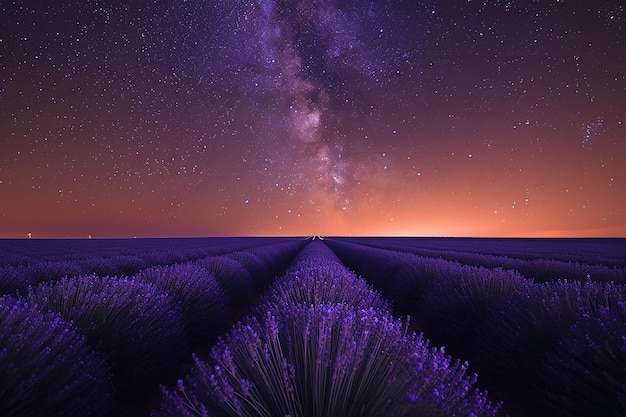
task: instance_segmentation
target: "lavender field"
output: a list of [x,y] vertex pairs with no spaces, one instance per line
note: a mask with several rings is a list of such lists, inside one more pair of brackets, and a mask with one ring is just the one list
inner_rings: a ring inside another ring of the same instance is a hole
[[626,416],[626,239],[478,239],[444,238],[257,238],[232,238],[93,240],[0,240],[0,416],[303,416]]

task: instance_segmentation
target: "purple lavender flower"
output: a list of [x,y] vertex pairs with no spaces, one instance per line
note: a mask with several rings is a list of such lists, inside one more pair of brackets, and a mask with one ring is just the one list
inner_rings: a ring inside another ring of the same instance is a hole
[[143,281],[110,277],[83,276],[71,278],[64,278],[55,283],[46,283],[30,289],[27,298],[29,304],[37,304],[43,312],[52,311],[58,313],[63,319],[72,323],[75,328],[83,334],[90,345],[105,355],[110,362],[115,380],[122,392],[132,395],[132,391],[154,383],[155,379],[161,378],[167,375],[178,365],[186,351],[186,347],[180,310],[172,305],[168,297],[159,293],[155,287]]
[[25,267],[5,266],[0,266],[0,295],[9,294],[16,295],[16,293],[25,294],[31,282],[25,275]]
[[371,307],[383,313],[390,313],[391,309],[390,305],[362,279],[346,269],[334,253],[320,241],[312,241],[300,252],[287,273],[273,284],[268,295],[262,298],[254,313],[260,317],[264,315],[266,311],[283,308],[284,303],[290,303],[306,305],[343,303],[352,305],[355,309]]
[[626,345],[624,341],[626,337],[626,301],[609,306],[599,306],[595,312],[587,312],[579,316],[576,321],[555,347],[546,354],[537,386],[537,396],[547,407],[553,416],[581,416],[600,415],[613,417],[626,415],[626,404],[619,401],[626,393]]
[[320,260],[316,264],[308,265],[304,262],[297,262],[286,275],[272,285],[267,296],[262,297],[261,301],[253,314],[262,315],[267,311],[282,308],[285,303],[290,303],[306,305],[343,303],[353,305],[355,309],[371,307],[381,312],[391,312],[391,306],[362,279],[350,272],[338,262],[325,262]]
[[390,279],[400,267],[404,263],[402,258],[407,256],[408,254],[368,247],[352,243],[336,240],[329,240],[324,242],[329,248],[333,250],[345,265],[357,274],[362,276],[377,290],[386,296]]
[[524,288],[533,285],[531,281],[524,278],[515,271],[507,271],[500,269],[489,269],[463,265],[445,261],[440,261],[441,268],[438,272],[438,277],[429,281],[428,285],[423,290],[423,295],[408,313],[418,318],[423,327],[425,333],[433,340],[446,346],[450,351],[458,355],[467,355],[467,346],[474,338],[480,324],[484,322],[490,307],[499,301]]
[[116,266],[111,258],[99,257],[90,257],[79,262],[85,274],[92,274],[103,277],[106,276],[112,276],[116,275]]
[[25,271],[26,278],[30,281],[35,284],[43,282],[56,281],[66,276],[72,277],[83,273],[82,268],[77,263],[70,261],[40,261],[28,265]]
[[83,336],[77,334],[71,326],[54,313],[43,313],[23,300],[17,300],[10,297],[0,298],[0,415],[7,417],[30,416],[108,416],[111,411],[114,390],[108,365],[101,356],[93,352],[86,344]]
[[272,278],[284,271],[293,259],[302,249],[305,245],[304,241],[300,240],[293,241],[283,241],[265,246],[251,248],[246,251],[254,254],[263,260]]
[[139,256],[135,255],[115,255],[108,259],[113,265],[114,271],[114,275],[122,276],[130,276],[135,274],[141,270],[148,267],[150,265],[144,259]]
[[[466,365],[454,362],[439,349],[431,349],[421,337],[414,334],[406,336],[402,322],[372,309],[355,310],[352,306],[336,304],[311,306],[287,305],[274,313],[268,313],[262,322],[253,317],[238,325],[213,348],[209,362],[198,360],[185,385],[185,396],[178,390],[165,392],[161,415],[186,415],[172,410],[205,408],[209,415],[288,415],[311,416],[350,415],[371,416],[448,415],[466,415],[471,412],[483,416],[494,416],[499,407],[488,402],[483,392],[469,392],[476,379],[465,376]],[[234,372],[224,371],[234,365]],[[310,329],[306,338],[304,328]]]
[[205,344],[215,340],[220,333],[226,329],[228,317],[230,313],[227,306],[226,296],[214,277],[207,273],[205,269],[195,264],[177,264],[168,266],[156,266],[143,270],[136,277],[152,284],[161,292],[180,305],[184,320],[190,333],[190,337],[194,343]]
[[273,277],[265,262],[257,255],[251,251],[241,251],[230,253],[225,255],[226,257],[234,260],[240,264],[245,268],[252,279],[256,290],[262,290],[266,288],[273,278]]
[[249,273],[239,262],[225,256],[219,256],[217,257],[210,257],[199,260],[197,264],[203,268],[210,274],[214,276],[220,286],[224,291],[231,307],[243,307],[254,297],[254,285]]
[[473,361],[481,371],[481,375],[486,374],[496,377],[501,383],[505,381],[521,383],[527,387],[536,383],[537,377],[545,370],[540,366],[543,353],[554,348],[558,341],[584,311],[595,313],[599,305],[612,306],[625,299],[626,290],[623,286],[605,283],[556,281],[527,286],[496,303],[491,309],[477,334]]

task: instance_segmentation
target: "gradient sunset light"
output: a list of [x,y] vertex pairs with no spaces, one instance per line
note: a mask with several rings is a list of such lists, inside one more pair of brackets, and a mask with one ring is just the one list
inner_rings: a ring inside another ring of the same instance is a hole
[[622,1],[302,1],[130,1],[1,2],[0,4],[0,238],[53,237],[158,237],[248,235],[395,235],[418,236],[626,237],[626,54],[624,24],[626,14]]

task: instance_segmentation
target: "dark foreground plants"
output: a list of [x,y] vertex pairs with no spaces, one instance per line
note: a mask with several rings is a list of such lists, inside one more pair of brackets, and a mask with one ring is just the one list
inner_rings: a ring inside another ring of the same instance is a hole
[[59,417],[108,416],[111,409],[114,390],[108,365],[103,358],[88,347],[83,337],[75,332],[68,323],[53,313],[43,313],[23,300],[17,300],[10,297],[0,298],[0,415],[4,417]]
[[186,338],[180,309],[173,305],[168,297],[159,293],[155,287],[143,281],[110,277],[82,276],[71,278],[65,278],[53,283],[45,283],[30,289],[27,298],[30,304],[36,304],[44,312],[51,311],[57,313],[65,320],[71,323],[86,339],[90,346],[102,353],[111,365],[114,379],[122,394],[133,395],[134,391],[144,388],[165,377],[175,369],[181,360],[181,353],[186,351]]
[[21,293],[22,295],[27,291],[28,287],[31,283],[25,275],[23,267],[4,266],[0,266],[0,296],[6,294],[16,295]]
[[183,318],[191,340],[195,344],[199,344],[214,341],[221,332],[226,330],[227,322],[230,312],[227,305],[226,295],[214,277],[207,273],[205,269],[196,264],[188,263],[162,266],[156,266],[145,269],[137,275],[137,279],[143,280],[154,285],[162,293],[168,296],[181,307]]
[[493,305],[477,333],[474,349],[475,353],[474,363],[480,364],[481,374],[495,375],[501,381],[518,382],[526,386],[534,382],[543,369],[539,366],[544,353],[554,348],[558,341],[584,311],[595,314],[599,306],[612,306],[626,299],[626,290],[622,286],[608,283],[555,281],[528,286],[523,286],[517,291]]
[[[564,403],[571,402],[578,411],[582,410],[584,402],[583,396],[576,394],[576,390],[563,388],[562,384],[590,384],[603,384],[601,374],[607,370],[601,363],[607,357],[598,355],[599,362],[592,366],[580,365],[580,359],[587,360],[570,348],[558,349],[569,329],[585,312],[595,317],[602,306],[613,307],[624,300],[624,287],[610,283],[554,281],[524,287],[494,304],[476,333],[476,337],[470,348],[470,359],[484,380],[507,388],[507,405],[514,404],[525,407],[531,415],[558,415],[554,413],[547,414],[545,399],[557,393],[561,393]],[[547,372],[557,363],[565,364],[560,371],[546,379]],[[544,361],[547,352],[559,352],[553,360]],[[620,385],[626,383],[622,376]],[[622,363],[620,375],[624,372]],[[574,375],[581,372],[588,375]]]
[[488,402],[485,392],[471,389],[476,379],[465,375],[467,365],[452,361],[441,349],[430,348],[427,341],[414,334],[407,335],[405,325],[399,320],[370,309],[356,309],[345,304],[319,305],[287,305],[281,310],[259,319],[252,317],[237,326],[215,346],[207,362],[194,357],[195,365],[188,377],[178,382],[178,387],[170,390],[163,388],[164,397],[160,411],[154,416],[297,416],[301,417],[342,416],[494,416],[499,406]]
[[600,306],[594,311],[582,314],[554,348],[546,354],[544,370],[536,387],[537,395],[554,416],[570,417],[597,416],[617,417],[626,415],[626,302],[622,301],[610,306]]

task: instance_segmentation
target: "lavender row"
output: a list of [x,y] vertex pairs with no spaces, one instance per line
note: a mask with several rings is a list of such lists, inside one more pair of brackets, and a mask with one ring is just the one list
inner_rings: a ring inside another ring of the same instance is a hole
[[[135,247],[131,250],[121,246],[123,242],[116,241],[114,248],[118,253],[107,256],[93,251],[98,245],[85,251],[81,258],[57,256],[49,257],[39,260],[33,255],[27,258],[34,262],[26,265],[10,265],[0,266],[0,294],[13,294],[17,291],[23,295],[29,285],[35,285],[44,282],[56,281],[65,276],[71,277],[83,275],[112,276],[132,276],[147,268],[159,265],[169,265],[199,260],[239,251],[243,248],[251,250],[269,245],[276,245],[280,240],[265,238],[247,238],[243,239],[227,238],[215,238],[213,239],[165,239],[166,242],[154,243],[144,248]],[[92,241],[61,241],[60,248],[70,244],[77,249],[82,246],[87,249]],[[56,241],[42,241],[49,247],[54,247]],[[136,240],[126,240],[130,244],[137,244]],[[179,248],[175,245],[179,243],[184,243]],[[138,239],[142,241],[152,241],[149,239]]]
[[454,252],[501,256],[526,260],[552,259],[567,262],[577,262],[592,265],[604,265],[610,267],[621,267],[626,266],[626,239],[622,238],[444,238],[390,237],[352,237],[342,239],[355,243],[384,248],[411,252],[418,249],[423,256],[437,256],[437,253]]
[[109,258],[119,256],[138,256],[148,261],[155,260],[160,261],[164,258],[172,258],[172,263],[191,260],[210,255],[218,255],[237,250],[241,250],[253,247],[277,243],[282,239],[267,237],[221,237],[219,238],[180,238],[158,239],[145,238],[139,239],[0,239],[0,266],[27,266],[36,261],[52,262],[71,261],[79,261],[91,258]]
[[482,268],[431,258],[422,258],[411,254],[373,248],[337,240],[325,241],[348,266],[366,278],[392,302],[397,311],[411,316],[431,339],[447,346],[453,354],[469,359],[477,371],[494,387],[500,387],[509,404],[517,405],[532,415],[624,415],[626,411],[625,395],[626,379],[626,323],[624,319],[625,286],[617,284],[558,280],[546,283],[535,283],[513,271]]
[[[432,249],[413,246],[409,244],[402,244],[388,243],[384,238],[372,239],[363,238],[357,239],[352,238],[351,242],[379,248],[410,253],[425,257],[436,257],[469,265],[490,268],[500,268],[516,270],[525,277],[544,282],[560,279],[587,281],[587,280],[626,283],[626,256],[622,258],[612,258],[609,265],[602,265],[593,261],[594,257],[585,256],[586,263],[578,260],[566,261],[551,258],[553,254],[549,252],[543,252],[540,259],[529,259],[454,250]],[[626,242],[622,241],[625,248]],[[615,248],[620,246],[616,243]]]
[[45,313],[21,300],[10,297],[0,297],[0,378],[0,415],[7,417],[36,416],[58,417],[73,416],[108,416],[111,410],[110,406],[115,393],[109,366],[103,357],[88,347],[83,336],[79,335],[70,324],[52,313]]
[[467,365],[452,361],[441,349],[433,348],[420,336],[407,333],[406,325],[391,315],[389,305],[361,279],[348,271],[319,240],[306,246],[283,277],[275,282],[250,315],[235,327],[213,348],[208,358],[194,357],[195,363],[190,373],[172,389],[163,388],[163,403],[153,416],[314,416],[347,415],[353,416],[456,415],[491,416],[496,414],[498,407],[487,400],[486,393],[478,390],[470,391],[476,378],[465,376]]
[[284,271],[297,253],[305,246],[306,241],[297,239],[288,239],[279,243],[252,248],[245,251],[239,251],[218,257],[207,257],[194,262],[205,270],[217,277],[220,285],[223,289],[230,304],[233,309],[240,309],[248,304],[273,281],[275,277]]
[[[93,275],[68,277],[30,287],[24,298],[5,296],[0,304],[5,314],[0,318],[0,342],[10,341],[0,355],[0,375],[9,375],[11,383],[4,381],[0,387],[0,404],[21,404],[18,408],[11,407],[11,416],[52,415],[145,415],[147,409],[143,403],[158,393],[158,383],[169,381],[190,363],[191,352],[196,349],[207,350],[230,325],[234,310],[240,306],[243,300],[231,299],[221,283],[233,279],[205,269],[200,264],[188,263],[154,267],[143,271],[135,277],[100,277]],[[269,284],[276,269],[287,264],[303,245],[301,241],[287,241],[221,257],[222,262],[232,265],[234,257],[242,258],[240,269],[246,276],[239,281],[261,286]],[[81,387],[66,383],[67,379],[58,375],[70,375],[81,383]],[[52,321],[59,331],[51,335],[46,326]],[[46,346],[34,355],[39,346]]]

